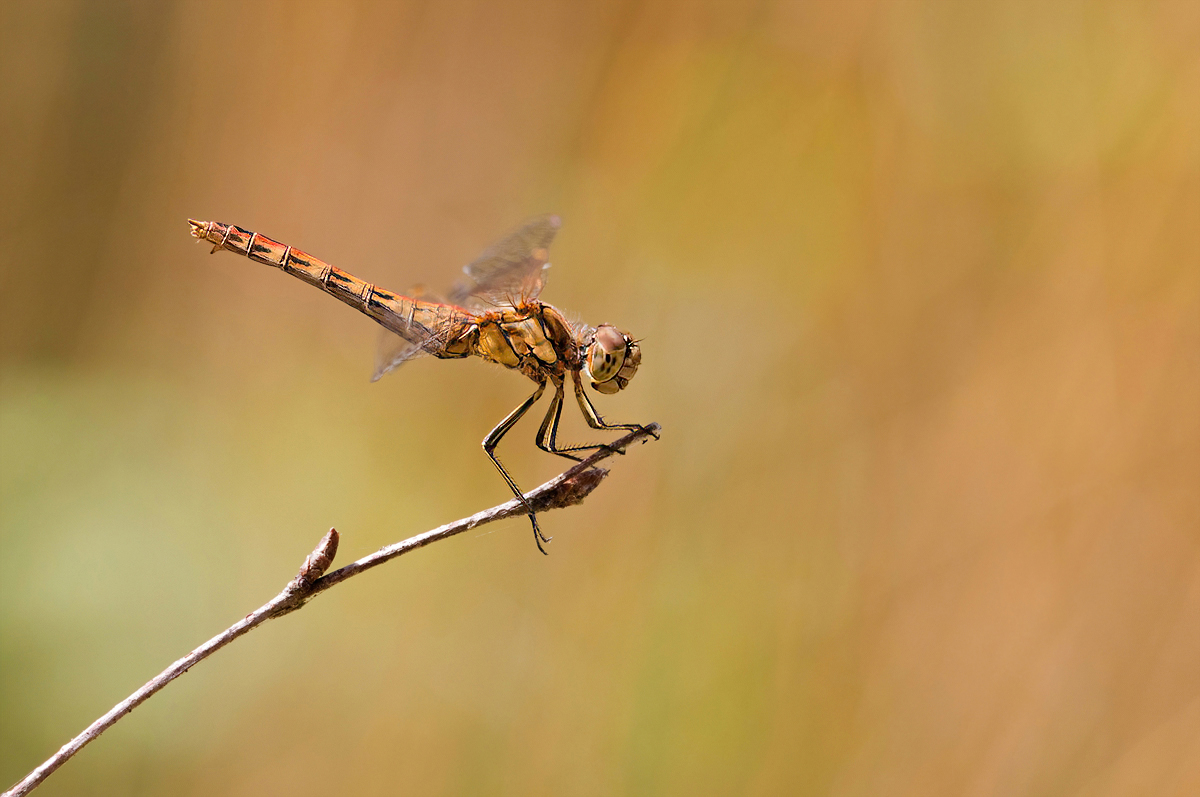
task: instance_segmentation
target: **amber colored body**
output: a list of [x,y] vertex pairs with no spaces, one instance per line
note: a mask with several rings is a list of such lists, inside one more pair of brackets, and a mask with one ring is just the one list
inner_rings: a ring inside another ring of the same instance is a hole
[[[569,373],[577,401],[590,427],[601,430],[640,429],[640,424],[606,424],[585,393],[580,374],[586,368],[591,376],[604,369],[603,382],[592,381],[593,388],[609,394],[625,387],[641,360],[636,341],[608,325],[574,331],[557,309],[534,298],[510,297],[495,309],[476,312],[452,303],[435,302],[396,294],[366,282],[300,250],[230,224],[190,220],[193,235],[213,244],[213,253],[222,248],[279,269],[317,287],[367,315],[404,340],[401,352],[376,377],[421,352],[444,360],[474,356],[520,372],[536,383],[537,389],[486,436],[482,446],[516,497],[527,505],[539,551],[549,539],[542,534],[533,510],[494,452],[501,439],[540,398],[549,382],[555,388],[550,407],[539,429],[535,444],[547,452],[579,461],[579,453],[604,447],[600,445],[559,446],[556,439],[564,398],[564,384]],[[542,283],[538,274],[546,261],[546,247],[560,223],[557,217],[540,217],[522,230],[541,235],[545,243],[531,243],[519,232],[516,237],[521,257],[512,262],[512,247],[499,249],[500,268],[492,275],[528,277],[534,283],[526,295],[535,297]],[[620,357],[612,360],[612,351],[597,348],[600,343],[616,348]]]
[[218,222],[206,222],[196,236],[214,244],[214,249],[225,249],[279,269],[317,287],[378,321],[384,327],[419,346],[428,354],[445,360],[473,356],[519,371],[534,381],[561,384],[567,371],[578,371],[582,363],[579,346],[562,314],[551,305],[535,300],[493,311],[474,313],[459,306],[412,298],[381,289],[304,252],[257,233]]

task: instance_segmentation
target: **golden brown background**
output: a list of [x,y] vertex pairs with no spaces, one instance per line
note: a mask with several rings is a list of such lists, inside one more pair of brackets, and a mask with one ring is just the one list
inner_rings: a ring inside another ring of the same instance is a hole
[[[12,783],[151,675],[277,592],[329,525],[343,531],[341,562],[506,498],[478,441],[530,388],[517,375],[476,362],[418,361],[376,385],[367,383],[377,334],[370,321],[298,281],[191,241],[186,217],[230,221],[286,241],[389,288],[448,283],[458,266],[526,217],[552,209],[565,218],[545,299],[593,323],[615,322],[644,338],[644,366],[630,389],[599,404],[613,420],[661,421],[663,441],[633,450],[586,505],[545,516],[552,556],[539,556],[523,519],[441,543],[353,581],[221,652],[135,712],[48,780],[40,794],[1186,795],[1200,790],[1200,4],[1103,2],[220,3],[214,2],[6,2],[0,14],[0,490],[0,786]],[[501,449],[522,484],[532,488],[560,465],[531,445],[536,423],[524,422]],[[573,417],[566,438],[589,436]]]

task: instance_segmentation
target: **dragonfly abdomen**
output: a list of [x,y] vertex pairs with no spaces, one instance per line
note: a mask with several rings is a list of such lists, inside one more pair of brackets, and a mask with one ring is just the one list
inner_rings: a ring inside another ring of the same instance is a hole
[[257,233],[223,223],[190,220],[193,236],[214,244],[213,252],[223,249],[245,256],[257,262],[280,269],[324,291],[371,317],[388,329],[405,339],[418,344],[428,353],[441,358],[465,357],[472,353],[472,341],[468,340],[474,319],[455,306],[419,300],[381,289],[304,252]]
[[254,261],[278,268],[333,295],[346,303],[365,311],[375,287],[302,251],[281,243],[261,234],[218,222],[198,222],[190,220],[193,227],[193,235],[214,244],[214,250],[223,249],[244,255]]
[[416,299],[373,287],[363,310],[383,326],[403,338],[416,344],[433,356],[445,359],[466,357],[473,353],[474,339],[479,334],[473,317],[455,306]]

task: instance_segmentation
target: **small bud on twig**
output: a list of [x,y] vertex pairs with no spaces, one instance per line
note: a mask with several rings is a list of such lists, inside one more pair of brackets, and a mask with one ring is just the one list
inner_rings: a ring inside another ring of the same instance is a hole
[[313,551],[306,558],[297,576],[297,581],[303,584],[310,584],[322,576],[334,560],[339,542],[339,533],[332,527],[323,537]]

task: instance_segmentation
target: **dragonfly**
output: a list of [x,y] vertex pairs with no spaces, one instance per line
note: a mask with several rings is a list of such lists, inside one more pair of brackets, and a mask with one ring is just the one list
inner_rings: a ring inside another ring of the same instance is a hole
[[459,359],[473,356],[521,373],[537,384],[535,391],[486,434],[481,446],[530,518],[538,550],[544,554],[551,539],[542,533],[535,511],[495,453],[499,442],[552,386],[553,396],[534,440],[540,450],[580,462],[586,452],[610,448],[607,444],[560,445],[557,438],[568,378],[586,423],[594,430],[644,430],[643,424],[608,423],[594,406],[583,384],[602,394],[615,394],[628,386],[642,361],[639,340],[607,322],[596,327],[569,321],[560,310],[538,299],[547,279],[550,245],[562,225],[558,215],[548,214],[531,219],[463,267],[463,276],[442,299],[411,290],[412,297],[384,290],[289,245],[225,222],[189,220],[192,236],[213,244],[212,253],[223,249],[276,268],[326,292],[374,319],[387,331],[391,343],[382,348],[372,382],[414,358],[429,356],[441,359]]

